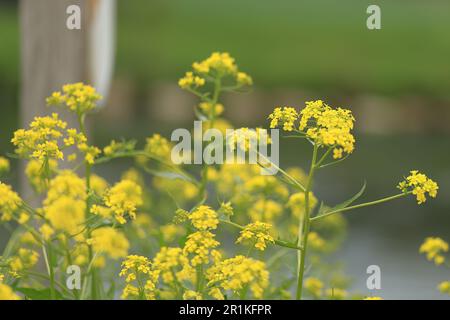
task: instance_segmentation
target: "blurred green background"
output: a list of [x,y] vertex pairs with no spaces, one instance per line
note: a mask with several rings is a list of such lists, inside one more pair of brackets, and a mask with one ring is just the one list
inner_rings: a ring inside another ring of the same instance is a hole
[[[136,137],[142,139],[157,131],[169,133],[176,127],[192,127],[192,106],[195,101],[185,95],[176,86],[177,79],[189,68],[192,62],[206,57],[213,51],[228,51],[236,58],[240,68],[254,77],[255,89],[241,97],[225,96],[226,116],[239,125],[251,126],[265,124],[267,115],[276,104],[286,104],[301,107],[305,100],[321,98],[333,104],[351,108],[357,116],[357,150],[343,165],[320,173],[316,193],[331,203],[340,201],[355,193],[365,179],[369,182],[364,201],[393,193],[396,183],[411,169],[418,169],[429,173],[441,185],[438,199],[418,207],[411,198],[350,214],[349,240],[337,256],[345,260],[348,272],[355,280],[354,289],[370,294],[365,287],[366,267],[371,264],[381,265],[383,279],[381,292],[371,293],[389,298],[443,298],[435,288],[438,282],[449,278],[449,273],[434,267],[419,256],[418,247],[426,236],[437,235],[450,240],[450,4],[447,0],[411,1],[318,0],[310,1],[288,0],[277,2],[273,1],[143,0],[118,0],[117,52],[114,82],[107,106],[97,115],[94,136],[100,146],[113,137]],[[0,0],[0,7],[0,146],[1,154],[12,150],[9,140],[18,123],[19,55],[19,38],[17,1]],[[282,165],[306,164],[306,146],[299,146],[291,141],[282,141]],[[382,14],[382,30],[371,31],[366,28],[367,8],[371,4],[379,4]]]

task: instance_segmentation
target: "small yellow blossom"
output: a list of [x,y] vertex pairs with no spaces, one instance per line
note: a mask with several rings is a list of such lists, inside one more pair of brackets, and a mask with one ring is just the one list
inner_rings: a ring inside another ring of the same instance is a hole
[[5,284],[1,283],[0,284],[0,300],[20,300],[20,297],[16,294],[14,292],[12,289],[12,288]]
[[[122,268],[119,274],[122,277],[124,277],[127,284],[124,289],[122,294],[122,298],[125,299],[130,297],[135,298],[144,298],[148,300],[152,300],[156,299],[156,292],[160,271],[152,267],[151,261],[146,257],[134,255],[129,255],[122,264]],[[142,281],[146,284],[142,288]],[[137,283],[138,287],[137,287],[131,283]]]
[[191,72],[186,72],[185,76],[179,80],[178,85],[183,89],[187,89],[193,87],[200,87],[204,85],[206,80],[198,76],[196,76]]
[[113,259],[116,259],[127,256],[130,244],[124,234],[116,229],[111,227],[102,227],[92,231],[92,235],[91,242],[94,251],[99,252],[105,253]]
[[398,188],[404,192],[411,192],[416,196],[418,204],[423,204],[426,200],[426,192],[430,197],[434,198],[437,196],[437,192],[439,188],[436,182],[430,179],[424,174],[416,170],[412,170],[414,171],[410,171],[410,175],[403,181],[399,183]]
[[134,182],[130,180],[122,180],[106,191],[104,198],[105,204],[109,208],[114,212],[116,220],[121,224],[126,223],[125,215],[127,214],[131,219],[135,219],[137,207],[141,206],[143,204],[142,195],[142,188]]
[[62,91],[58,91],[54,92],[51,96],[47,98],[47,105],[52,106],[60,106],[64,105],[67,109],[76,113],[80,115],[92,110],[96,107],[96,102],[103,98],[96,91],[94,87],[80,83],[67,84],[63,86]]
[[188,290],[183,293],[183,300],[203,300],[201,293],[192,290]]
[[18,194],[12,190],[11,186],[5,184],[0,181],[0,213],[1,211],[0,221],[10,221],[12,218],[14,213],[18,210],[22,203],[22,201]]
[[226,291],[238,292],[247,286],[253,294],[254,298],[259,299],[263,298],[264,290],[269,286],[269,273],[264,262],[240,255],[233,258],[227,259],[214,265],[207,270],[206,275],[207,279],[209,280],[208,285],[212,285],[217,286]]
[[428,261],[433,261],[437,265],[442,265],[445,261],[445,257],[441,254],[449,251],[449,244],[442,239],[438,237],[428,237],[420,247],[419,250],[420,253],[425,253]]
[[323,292],[324,285],[322,281],[317,278],[313,277],[308,277],[310,278],[305,279],[304,286],[305,290],[314,298],[317,299],[321,297]]
[[213,108],[211,103],[207,102],[203,102],[199,104],[199,108],[204,114],[209,116],[213,114],[215,115],[213,116],[219,116],[223,113],[224,109],[224,106],[221,104],[215,104],[215,107]]
[[8,159],[0,156],[0,176],[8,172],[9,172],[10,168],[10,163]]
[[271,120],[270,124],[270,128],[275,128],[281,125],[283,126],[283,130],[286,131],[293,131],[294,129],[294,124],[297,120],[299,116],[299,115],[295,109],[296,108],[290,107],[276,107],[273,112],[274,113],[270,114],[268,118]]
[[247,240],[253,243],[255,248],[261,251],[263,251],[266,249],[267,243],[274,243],[274,238],[270,234],[271,225],[266,223],[260,222],[257,222],[246,225],[240,233],[240,235],[236,242],[239,243]]
[[161,247],[160,251],[158,252],[153,260],[154,268],[160,271],[162,281],[166,284],[173,284],[175,280],[179,282],[190,279],[195,275],[195,270],[189,265],[189,261],[183,252],[184,251],[180,248]]
[[202,264],[208,264],[212,258],[213,260],[216,253],[213,249],[217,247],[220,243],[215,239],[215,235],[208,231],[198,231],[189,235],[183,249],[183,253],[188,256],[188,255],[192,255],[191,262],[191,266],[196,266]]
[[443,281],[445,282],[441,282],[438,286],[438,289],[441,293],[450,295],[450,281]]
[[189,216],[190,221],[191,220],[192,224],[196,229],[201,230],[211,230],[216,229],[219,222],[217,214],[213,209],[205,205],[201,205],[194,210]]

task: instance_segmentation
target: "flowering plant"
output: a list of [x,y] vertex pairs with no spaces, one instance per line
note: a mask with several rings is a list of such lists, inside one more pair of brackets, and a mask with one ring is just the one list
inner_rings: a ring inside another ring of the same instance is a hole
[[[47,105],[64,108],[74,113],[78,120],[78,128],[69,128],[56,112],[50,116],[34,118],[27,129],[17,129],[11,141],[15,148],[15,157],[26,161],[25,173],[41,204],[32,205],[4,182],[0,182],[0,219],[4,224],[17,225],[0,260],[0,299],[112,299],[119,296],[124,299],[232,299],[293,298],[336,299],[351,298],[345,290],[347,281],[341,274],[327,270],[320,262],[323,256],[336,250],[345,234],[345,212],[412,195],[416,196],[418,204],[425,202],[426,196],[437,197],[438,184],[415,170],[399,184],[400,193],[370,202],[353,204],[364,193],[365,186],[354,196],[338,205],[326,206],[313,192],[315,172],[343,161],[355,151],[355,139],[352,132],[355,119],[350,110],[332,107],[321,100],[306,102],[305,108],[278,107],[268,116],[271,128],[279,128],[289,136],[305,140],[312,148],[310,168],[307,172],[298,167],[283,169],[279,167],[277,175],[261,176],[258,164],[242,164],[202,165],[198,172],[197,167],[173,163],[171,154],[172,143],[157,133],[149,137],[143,147],[138,147],[135,141],[113,141],[102,149],[90,143],[85,127],[85,119],[95,108],[100,96],[92,86],[76,83],[66,85],[47,99]],[[200,98],[194,112],[205,128],[215,128],[224,131],[232,126],[223,116],[224,107],[220,102],[221,93],[242,91],[252,85],[252,78],[240,70],[229,53],[214,53],[203,61],[194,63],[192,70],[179,80],[179,86]],[[122,174],[122,179],[112,184],[96,174],[97,167],[119,158],[133,158],[136,164]],[[247,127],[234,132],[237,144],[250,132]],[[0,174],[5,175],[9,169],[9,161],[0,157]],[[438,255],[432,254],[431,259],[441,259]]]

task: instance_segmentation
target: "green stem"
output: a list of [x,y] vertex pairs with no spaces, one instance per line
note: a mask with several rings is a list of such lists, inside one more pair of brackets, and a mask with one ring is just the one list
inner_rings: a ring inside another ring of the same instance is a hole
[[301,300],[302,296],[303,283],[305,264],[306,255],[308,238],[310,226],[310,214],[309,199],[313,181],[314,174],[316,167],[318,148],[317,144],[314,144],[311,165],[306,186],[305,191],[305,209],[304,216],[299,218],[298,241],[297,246],[304,249],[297,253],[297,270],[298,274],[297,281],[296,300]]
[[355,209],[369,206],[378,204],[403,197],[412,193],[413,192],[405,192],[407,193],[403,193],[388,197],[373,201],[343,208],[341,208],[327,212],[327,213],[314,217],[313,217],[309,220],[312,222],[317,221],[331,215],[338,213]]
[[[221,91],[221,77],[217,76],[214,81],[214,90],[212,99],[209,103],[211,104],[211,111],[209,121],[210,119],[210,128],[213,128],[214,126],[216,116],[215,111],[215,107],[218,102],[220,93]],[[208,180],[208,168],[207,164],[203,161],[201,176],[200,190],[199,191],[200,201],[202,201],[207,198],[206,197],[206,188]]]
[[52,261],[53,260],[52,251],[50,246],[48,246],[48,250],[43,246],[44,259],[45,259],[46,264],[49,276],[50,286],[51,299],[54,300],[56,299],[55,284],[55,278],[53,266]]

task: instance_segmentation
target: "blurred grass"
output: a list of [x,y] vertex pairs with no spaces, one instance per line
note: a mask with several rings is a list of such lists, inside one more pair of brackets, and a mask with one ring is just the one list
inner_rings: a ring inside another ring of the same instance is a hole
[[253,75],[257,84],[265,86],[289,86],[344,93],[362,92],[367,91],[385,94],[395,94],[409,92],[426,95],[449,96],[450,80],[449,68],[450,44],[448,40],[450,25],[450,1],[377,1],[382,10],[382,30],[370,32],[366,27],[366,10],[371,1],[352,0],[344,1],[328,0],[268,2],[253,0],[230,0],[221,2],[204,0],[183,1],[185,0],[157,1],[136,0],[132,1],[119,1],[118,72],[136,76],[144,83],[157,79],[166,79],[172,81],[180,76],[192,62],[207,56],[211,52],[217,50],[228,51],[237,58],[242,68]]

